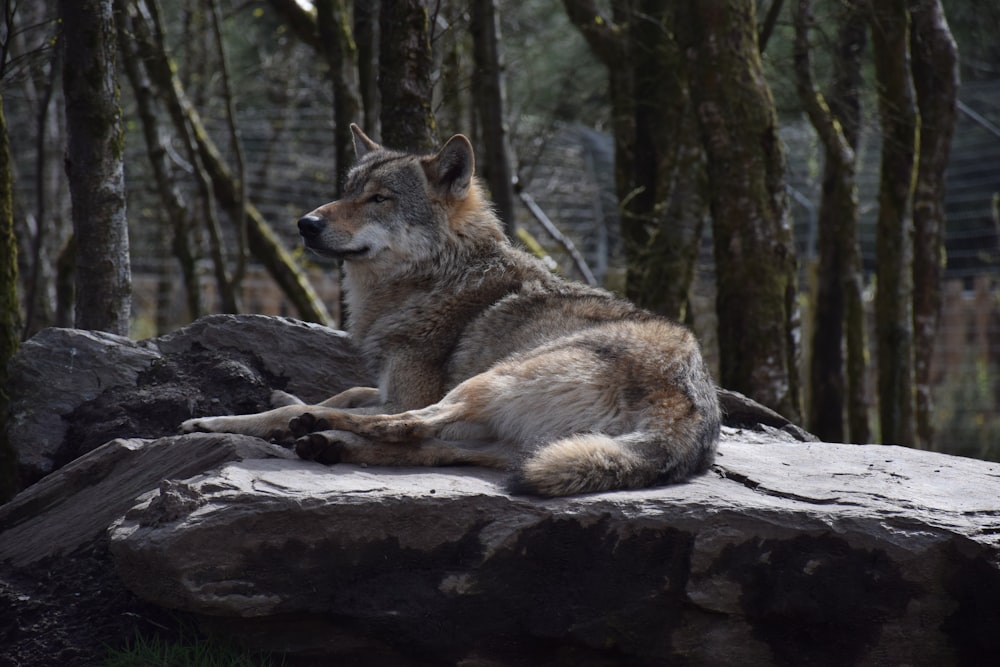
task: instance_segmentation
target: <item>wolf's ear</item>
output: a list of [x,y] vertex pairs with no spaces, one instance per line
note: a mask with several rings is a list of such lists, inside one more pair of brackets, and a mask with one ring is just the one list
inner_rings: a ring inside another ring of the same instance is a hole
[[472,146],[468,138],[463,135],[459,134],[453,136],[436,155],[426,160],[424,164],[425,172],[431,184],[444,194],[456,198],[464,198],[468,192],[474,172],[475,160]]
[[352,123],[350,127],[354,137],[354,145],[356,153],[356,157],[360,159],[370,152],[378,150],[382,147],[365,134],[357,124]]

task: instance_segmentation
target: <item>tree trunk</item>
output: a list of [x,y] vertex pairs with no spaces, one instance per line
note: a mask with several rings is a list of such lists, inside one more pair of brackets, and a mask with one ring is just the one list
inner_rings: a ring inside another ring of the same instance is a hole
[[379,110],[377,81],[378,77],[378,43],[377,26],[380,0],[354,0],[354,33],[357,51],[359,91],[363,110],[363,122],[365,131],[372,136],[380,136],[380,129],[378,125]]
[[[52,49],[47,58],[38,85],[31,76],[23,78],[24,94],[36,111],[36,124],[34,186],[35,194],[34,209],[29,218],[33,218],[34,230],[27,218],[23,221],[25,232],[19,238],[19,267],[23,292],[24,316],[22,341],[47,326],[72,325],[72,308],[69,318],[60,323],[54,297],[54,286],[58,278],[55,272],[56,258],[71,234],[71,216],[66,215],[68,208],[65,204],[65,174],[63,166],[65,136],[59,114],[54,111],[63,106],[55,101],[60,85],[61,49]],[[15,29],[12,50],[22,53],[37,49],[36,45],[27,45],[25,32]],[[29,24],[43,18],[33,15],[22,6],[17,8],[16,16],[21,24]],[[37,13],[40,5],[33,8]]]
[[913,334],[911,244],[912,222],[910,208],[914,170],[915,138],[917,121],[908,58],[906,0],[883,0],[873,4],[871,26],[882,140],[882,148],[876,250],[876,332],[878,348],[878,372],[879,404],[882,442],[911,445],[915,443],[913,379]]
[[358,90],[357,48],[353,40],[351,14],[346,0],[316,0],[318,31],[323,54],[328,64],[334,94],[334,116],[336,181],[334,187],[335,194],[339,197],[348,172],[355,159],[353,139],[350,124],[361,121],[360,112],[361,107]]
[[384,145],[395,149],[431,152],[437,145],[436,130],[432,107],[432,60],[429,33],[429,16],[426,0],[398,0],[381,12],[379,17],[380,67],[378,86],[381,102],[381,140]]
[[602,16],[593,1],[563,0],[570,19],[608,69],[615,143],[616,187],[621,209],[621,226],[626,259],[626,295],[642,307],[683,321],[706,210],[704,158],[679,45],[670,38],[684,19],[684,10],[653,0],[623,0],[612,4],[612,18]]
[[17,467],[17,456],[13,444],[8,440],[6,426],[9,397],[6,392],[8,377],[8,363],[17,352],[20,336],[20,307],[17,294],[17,245],[14,233],[13,208],[12,163],[2,96],[0,92],[0,503],[7,501],[16,493]]
[[481,126],[484,155],[481,172],[489,187],[492,201],[509,237],[513,238],[516,225],[515,197],[512,176],[512,157],[505,118],[506,98],[504,87],[504,66],[500,50],[499,27],[495,0],[472,0],[470,8],[474,63],[473,88]]
[[[247,195],[246,187],[247,175],[244,153],[237,126],[234,97],[232,89],[222,30],[222,21],[216,0],[206,0],[210,17],[218,62],[218,75],[222,85],[222,93],[225,110],[230,143],[235,164],[235,174],[238,203],[233,208],[230,220],[234,228],[236,241],[235,255],[233,270],[227,278],[223,295],[226,312],[242,312],[242,283],[245,277],[248,260],[248,232],[245,212]],[[225,266],[224,256],[221,265]]]
[[[213,195],[221,206],[234,218],[240,203],[237,184],[186,95],[170,65],[170,60],[162,44],[154,36],[155,29],[144,20],[135,22],[136,39],[142,51],[150,77],[157,88],[177,131],[188,141],[193,142],[203,176],[209,180]],[[244,211],[248,222],[248,243],[250,251],[264,266],[298,311],[301,318],[325,324],[331,323],[330,315],[305,276],[253,204],[247,200]],[[148,4],[148,8],[155,12],[155,1]],[[156,22],[155,15],[148,20]]]
[[190,320],[200,317],[203,313],[197,267],[198,257],[191,244],[187,210],[178,191],[170,177],[166,147],[163,142],[149,79],[142,67],[142,60],[135,48],[135,40],[125,37],[133,32],[128,22],[136,20],[127,0],[115,0],[116,16],[118,22],[119,46],[126,74],[132,87],[147,149],[149,159],[163,212],[171,231],[171,250],[178,261],[185,292],[187,314]]
[[[846,403],[853,437],[868,438],[861,424],[868,424],[864,411],[864,321],[862,308],[857,230],[859,220],[855,158],[860,115],[859,94],[865,21],[854,3],[845,4],[834,61],[834,79],[829,98],[822,96],[813,82],[809,36],[813,23],[811,0],[798,0],[794,12],[795,33],[794,57],[798,97],[824,147],[825,158],[819,219],[819,251],[818,284],[814,304],[809,422],[810,431],[826,441],[838,442],[845,439],[844,416]],[[852,327],[845,345],[845,327]],[[844,352],[846,347],[848,360],[845,365]]]
[[[867,321],[863,297],[863,276],[858,224],[859,212],[855,201],[853,216],[855,224],[845,224],[840,227],[837,241],[844,268],[841,279],[845,302],[847,421],[849,442],[866,443],[871,441],[867,371],[868,362]],[[844,14],[838,34],[837,54],[834,59],[833,83],[829,99],[832,113],[838,119],[848,145],[857,151],[861,126],[861,89],[863,85],[863,56],[867,39],[867,15],[864,9],[865,3],[858,0],[847,0],[843,6]]]
[[699,82],[692,88],[708,162],[709,193],[713,224],[718,287],[717,304],[721,385],[748,395],[796,422],[800,415],[797,369],[798,322],[795,254],[787,210],[784,177],[784,157],[777,134],[775,107],[760,66],[753,0],[730,0],[707,3],[694,0],[687,6],[693,18],[691,31],[692,79]]
[[129,329],[131,283],[123,165],[122,159],[124,136],[115,70],[117,45],[112,18],[112,0],[59,0],[65,52],[63,76],[68,136],[66,167],[72,199],[73,222],[77,245],[75,323],[78,328],[106,331],[127,336]]
[[941,270],[944,264],[943,244],[945,173],[954,128],[959,81],[958,53],[939,0],[914,0],[911,4],[911,49],[913,81],[920,115],[918,167],[913,205],[914,237],[914,372],[916,392],[916,426],[919,445],[926,448],[932,447],[934,436],[932,418],[933,413],[931,363],[941,304]]

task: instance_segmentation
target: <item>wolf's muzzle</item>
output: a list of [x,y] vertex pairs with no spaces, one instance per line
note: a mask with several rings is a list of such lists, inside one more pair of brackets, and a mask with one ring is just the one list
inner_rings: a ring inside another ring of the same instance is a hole
[[299,219],[297,224],[301,236],[307,241],[313,240],[319,236],[325,227],[325,220],[317,216],[308,215]]

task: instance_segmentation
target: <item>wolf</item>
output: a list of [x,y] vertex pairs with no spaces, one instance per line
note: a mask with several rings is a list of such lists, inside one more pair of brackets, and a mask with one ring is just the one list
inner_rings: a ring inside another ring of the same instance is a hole
[[277,391],[272,401],[276,408],[259,414],[197,418],[183,422],[182,431],[239,432],[292,445],[301,457],[322,462],[409,466],[480,465],[510,470],[510,492],[551,497],[673,483],[706,471],[713,463],[720,431],[720,410],[716,390],[693,334],[679,324],[652,314],[604,290],[563,279],[509,242],[474,172],[475,156],[469,139],[455,134],[436,154],[420,155],[383,148],[352,124],[357,161],[347,176],[343,197],[302,216],[297,225],[307,249],[320,256],[342,259],[349,331],[379,386],[352,388],[314,406]]

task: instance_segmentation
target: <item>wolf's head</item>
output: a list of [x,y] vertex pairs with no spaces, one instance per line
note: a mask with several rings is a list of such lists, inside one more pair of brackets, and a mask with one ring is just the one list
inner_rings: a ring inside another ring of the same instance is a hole
[[379,271],[394,271],[433,262],[443,253],[461,253],[461,249],[505,242],[501,226],[483,198],[474,173],[474,153],[469,141],[464,135],[454,135],[435,155],[421,156],[383,148],[352,124],[358,161],[348,174],[342,198],[318,208],[299,220],[298,226],[307,248],[320,255],[344,259],[355,265],[367,265]]

